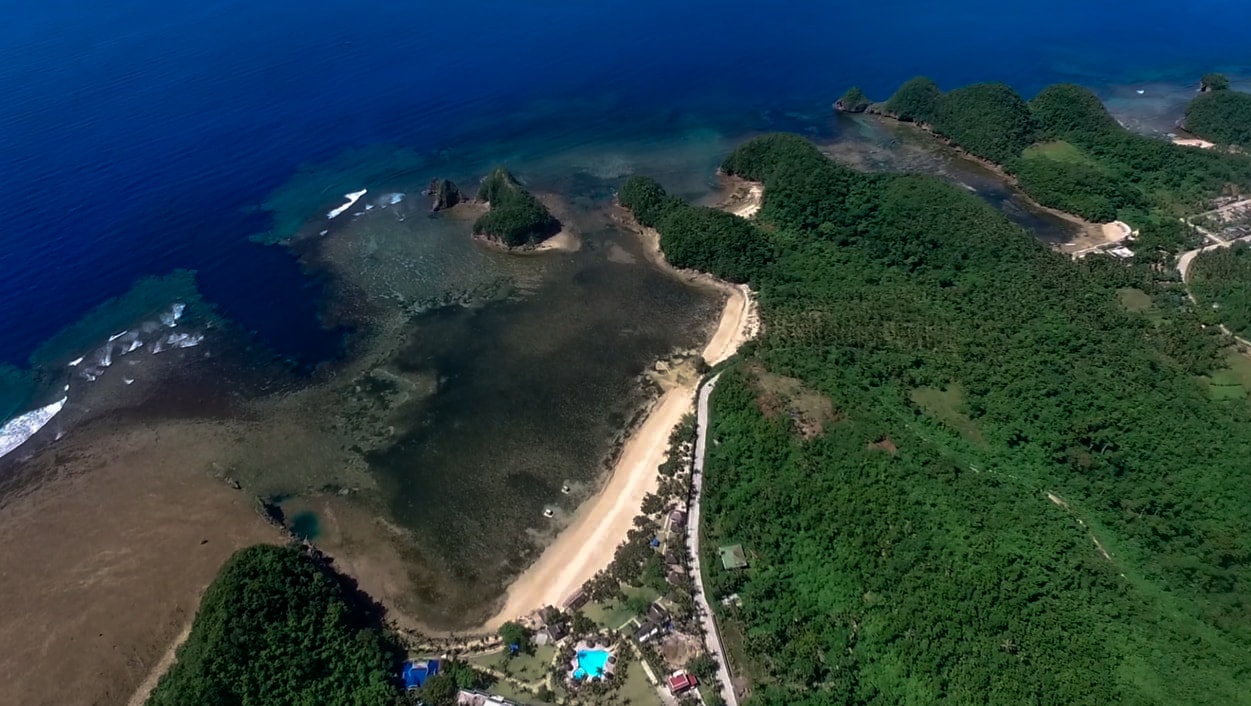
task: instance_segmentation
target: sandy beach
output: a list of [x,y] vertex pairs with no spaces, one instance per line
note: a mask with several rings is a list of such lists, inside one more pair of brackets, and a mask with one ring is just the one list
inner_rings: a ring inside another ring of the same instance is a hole
[[1172,140],[1173,144],[1184,146],[1196,147],[1202,149],[1211,149],[1215,147],[1215,144],[1206,140],[1198,138],[1193,138],[1173,137]]
[[1127,224],[1119,220],[1108,223],[1096,224],[1082,222],[1079,233],[1073,240],[1059,245],[1058,249],[1062,252],[1075,256],[1081,256],[1093,251],[1122,242],[1133,235],[1133,229]]
[[717,203],[716,207],[743,218],[751,218],[759,211],[763,203],[764,188],[762,183],[749,181],[740,177],[723,176],[719,177],[725,183],[725,189],[729,194]]
[[[586,582],[610,562],[615,548],[626,536],[645,496],[659,487],[658,467],[665,460],[670,436],[686,414],[693,412],[698,379],[669,388],[651,407],[642,425],[629,437],[603,488],[579,508],[572,521],[509,588],[502,607],[481,629],[490,632],[504,622],[520,617],[547,605],[560,606]],[[747,286],[727,284],[704,273],[676,269],[665,264],[656,230],[638,228],[631,217],[622,219],[643,237],[649,256],[679,277],[722,290],[727,296],[719,321],[701,356],[712,366],[729,358],[745,342],[759,333],[759,318],[756,304]]]

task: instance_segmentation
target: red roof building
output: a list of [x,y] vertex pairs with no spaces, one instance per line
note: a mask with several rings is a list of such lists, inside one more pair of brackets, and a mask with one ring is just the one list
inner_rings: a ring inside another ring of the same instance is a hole
[[697,686],[698,682],[694,676],[684,671],[678,671],[669,677],[668,682],[671,693],[675,695],[685,692]]

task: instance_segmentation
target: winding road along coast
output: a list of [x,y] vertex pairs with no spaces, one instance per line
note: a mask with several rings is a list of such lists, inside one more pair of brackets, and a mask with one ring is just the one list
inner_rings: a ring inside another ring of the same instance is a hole
[[692,475],[692,490],[686,534],[691,557],[692,578],[696,589],[695,595],[704,631],[706,648],[716,660],[718,667],[717,675],[721,691],[728,706],[739,706],[728,668],[728,658],[725,653],[713,611],[708,603],[702,576],[700,545],[700,511],[709,422],[709,400],[721,373],[704,382],[699,392],[697,408],[697,434]]

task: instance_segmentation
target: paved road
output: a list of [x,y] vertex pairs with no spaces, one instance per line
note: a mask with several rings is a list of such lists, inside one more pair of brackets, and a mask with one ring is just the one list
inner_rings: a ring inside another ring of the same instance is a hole
[[704,630],[707,650],[718,662],[718,678],[725,701],[728,706],[739,706],[728,668],[728,663],[716,624],[714,614],[709,605],[705,594],[700,562],[700,509],[703,475],[709,420],[709,399],[718,379],[719,374],[703,384],[699,391],[697,407],[697,433],[692,480],[692,494],[686,531],[691,557],[692,578],[696,589],[696,600]]
[[1242,242],[1251,241],[1251,236],[1244,236],[1226,241],[1220,241],[1215,244],[1206,246],[1182,253],[1178,258],[1177,267],[1184,283],[1188,282],[1189,270],[1191,264],[1196,256],[1202,253],[1218,249],[1231,247],[1235,242]]

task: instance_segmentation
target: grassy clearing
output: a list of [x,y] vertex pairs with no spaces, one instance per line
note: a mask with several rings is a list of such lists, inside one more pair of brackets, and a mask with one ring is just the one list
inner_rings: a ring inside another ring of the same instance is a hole
[[1207,379],[1208,391],[1213,400],[1233,400],[1246,399],[1247,391],[1243,385],[1238,373],[1228,368],[1213,372]]
[[503,650],[467,658],[471,665],[503,672],[513,678],[525,682],[538,682],[543,678],[548,667],[556,655],[556,648],[549,645],[535,647],[534,654],[519,654],[507,659]]
[[636,661],[630,664],[628,673],[624,682],[618,690],[612,693],[615,703],[633,706],[651,706],[662,703],[655,688],[647,679],[641,664]]
[[552,702],[543,701],[537,698],[534,693],[508,682],[504,680],[501,680],[491,686],[487,691],[500,696],[508,700],[523,704],[530,706],[551,706]]
[[1247,390],[1251,390],[1251,355],[1239,351],[1235,349],[1228,352],[1225,359],[1227,365],[1232,373]]
[[979,445],[984,445],[984,439],[979,428],[963,411],[964,406],[963,389],[959,384],[951,384],[943,389],[928,387],[915,388],[911,393],[911,400],[920,407],[928,415],[959,434],[966,439]]
[[1117,290],[1118,298],[1121,304],[1126,310],[1137,313],[1145,312],[1152,309],[1154,305],[1152,298],[1140,289],[1132,288],[1123,288]]
[[[595,602],[587,605],[583,610],[586,616],[601,626],[616,630],[639,613],[627,606],[627,601],[618,601]],[[641,597],[649,603],[657,599],[661,595],[651,588],[630,586],[625,586],[621,589],[628,599],[634,597]]]
[[753,386],[757,393],[757,404],[762,413],[771,417],[784,413],[790,417],[796,431],[807,440],[822,435],[828,424],[839,421],[840,416],[828,397],[805,387],[800,380],[768,372],[761,366],[757,365],[750,368],[753,378]]
[[1044,158],[1056,161],[1087,165],[1098,168],[1102,168],[1099,163],[1073,144],[1063,141],[1050,142],[1034,144],[1026,148],[1022,154],[1023,158],[1030,159]]

